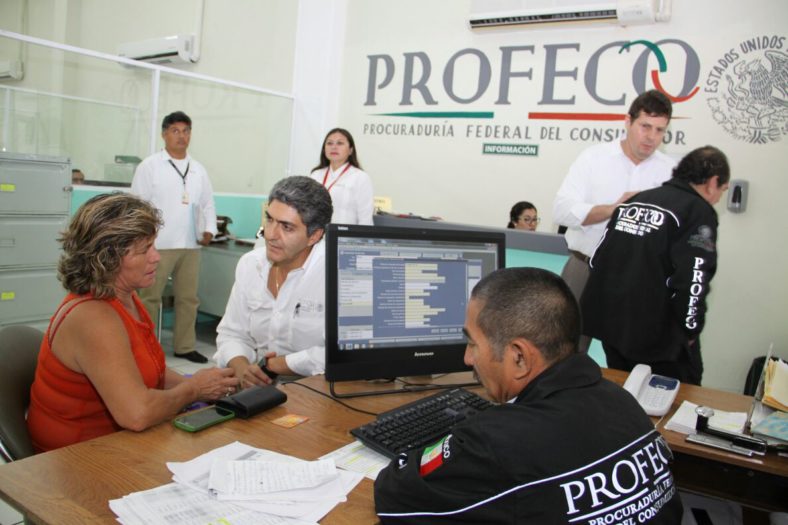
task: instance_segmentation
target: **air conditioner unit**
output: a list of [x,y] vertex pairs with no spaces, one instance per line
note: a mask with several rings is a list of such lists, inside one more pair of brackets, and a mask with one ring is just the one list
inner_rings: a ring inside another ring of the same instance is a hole
[[23,62],[19,60],[0,60],[0,80],[21,80],[24,76]]
[[128,58],[163,65],[189,63],[197,62],[193,54],[194,46],[194,35],[176,35],[120,44],[118,48],[118,55]]
[[670,0],[489,0],[473,0],[469,20],[470,28],[480,28],[502,26],[540,24],[561,24],[571,22],[606,21],[624,26],[668,21],[670,17]]

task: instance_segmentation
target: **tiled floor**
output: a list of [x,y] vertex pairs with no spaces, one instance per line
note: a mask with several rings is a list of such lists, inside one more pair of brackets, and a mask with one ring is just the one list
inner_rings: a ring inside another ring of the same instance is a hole
[[[165,354],[168,367],[182,374],[192,374],[203,368],[217,366],[211,359],[215,351],[216,327],[220,318],[200,315],[196,327],[197,340],[195,349],[210,359],[207,364],[197,364],[181,358],[174,357],[172,346],[172,332],[166,328],[162,330],[161,341]],[[22,523],[22,516],[0,499],[0,525],[16,525]]]
[[172,332],[166,328],[162,330],[161,343],[165,353],[167,366],[172,369],[182,374],[192,374],[202,368],[216,366],[216,363],[210,360],[215,352],[216,327],[220,318],[207,317],[200,314],[196,327],[197,341],[194,349],[209,358],[209,362],[205,364],[200,364],[194,363],[182,358],[175,357],[172,346]]

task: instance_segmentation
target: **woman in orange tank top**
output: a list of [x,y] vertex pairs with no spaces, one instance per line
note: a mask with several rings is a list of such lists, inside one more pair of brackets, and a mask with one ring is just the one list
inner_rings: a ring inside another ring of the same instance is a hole
[[189,379],[167,368],[163,352],[155,336],[153,324],[134,291],[154,283],[159,256],[153,244],[160,223],[159,212],[145,201],[129,194],[113,193],[95,196],[77,211],[60,240],[64,251],[58,266],[58,277],[69,293],[53,316],[41,346],[28,415],[28,426],[35,450],[46,451],[125,429],[140,431],[172,417],[185,406],[196,401],[211,401],[234,392],[238,384],[231,369],[203,369]]

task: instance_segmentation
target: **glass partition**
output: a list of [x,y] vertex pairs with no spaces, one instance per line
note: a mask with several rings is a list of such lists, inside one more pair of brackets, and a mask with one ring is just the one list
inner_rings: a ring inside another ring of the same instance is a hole
[[287,175],[292,105],[292,101],[286,98],[261,94],[215,83],[175,76],[165,72],[161,74],[158,123],[166,114],[179,109],[184,111],[192,118],[192,132],[189,153],[206,167],[215,191],[242,193],[266,193],[274,182]]
[[129,184],[138,162],[163,145],[160,135],[160,122],[164,115],[177,110],[185,111],[193,120],[193,133],[189,153],[206,167],[216,192],[265,193],[275,181],[287,174],[293,101],[289,97],[204,77],[186,76],[164,69],[160,71],[118,63],[109,56],[83,50],[62,49],[56,44],[44,45],[28,42],[14,42],[12,38],[0,36],[0,50],[10,43],[24,46],[24,78],[0,78],[0,151],[69,157],[73,167],[83,171],[88,182]]

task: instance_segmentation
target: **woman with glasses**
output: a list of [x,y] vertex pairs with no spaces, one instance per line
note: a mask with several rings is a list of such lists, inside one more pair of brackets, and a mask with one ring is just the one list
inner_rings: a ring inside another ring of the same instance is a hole
[[510,219],[507,228],[512,229],[518,229],[530,231],[536,231],[538,225],[540,221],[536,207],[531,203],[527,201],[519,201],[510,209]]

